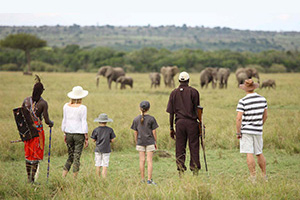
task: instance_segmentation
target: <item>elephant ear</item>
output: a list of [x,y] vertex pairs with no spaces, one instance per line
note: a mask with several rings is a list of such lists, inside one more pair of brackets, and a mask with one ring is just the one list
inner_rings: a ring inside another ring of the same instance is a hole
[[110,77],[113,73],[113,68],[111,67],[107,67],[107,69],[105,73],[105,77]]
[[173,66],[172,69],[172,73],[174,77],[179,71],[178,67],[177,66]]
[[161,73],[164,74],[165,74],[166,70],[166,67],[164,65],[161,69]]

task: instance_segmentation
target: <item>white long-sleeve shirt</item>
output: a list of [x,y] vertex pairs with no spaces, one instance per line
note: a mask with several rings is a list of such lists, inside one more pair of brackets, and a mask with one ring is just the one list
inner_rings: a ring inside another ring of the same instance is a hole
[[69,103],[66,103],[63,108],[63,116],[62,125],[61,127],[63,132],[68,133],[74,133],[83,134],[88,133],[87,116],[87,108],[85,105],[81,105],[78,107],[72,107],[67,104]]

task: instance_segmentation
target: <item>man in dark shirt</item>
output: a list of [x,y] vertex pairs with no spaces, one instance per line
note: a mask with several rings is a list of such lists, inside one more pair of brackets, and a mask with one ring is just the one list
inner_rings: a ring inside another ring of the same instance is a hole
[[[166,110],[169,114],[170,128],[170,134],[171,138],[176,139],[176,159],[177,169],[181,175],[186,169],[185,163],[186,153],[186,145],[188,140],[190,152],[190,169],[196,174],[201,167],[199,159],[199,129],[197,119],[197,107],[200,103],[199,94],[197,90],[189,86],[189,74],[185,72],[181,72],[179,76],[179,80],[180,84],[179,87],[172,91],[170,95],[168,105]],[[174,113],[175,115],[176,133],[173,126],[174,122]]]

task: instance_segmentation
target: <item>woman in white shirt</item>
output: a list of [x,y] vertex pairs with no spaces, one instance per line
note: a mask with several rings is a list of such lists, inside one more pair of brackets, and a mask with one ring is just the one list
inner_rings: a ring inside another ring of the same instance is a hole
[[84,105],[82,105],[82,99],[88,95],[88,91],[83,89],[81,86],[75,86],[72,91],[68,93],[68,97],[72,100],[70,102],[65,104],[63,108],[63,113],[62,130],[65,134],[64,135],[64,140],[67,145],[68,149],[68,158],[66,162],[64,167],[62,176],[65,177],[70,169],[73,163],[73,172],[75,179],[79,171],[80,163],[80,159],[83,147],[83,146],[88,147],[88,136],[87,113],[87,107]]

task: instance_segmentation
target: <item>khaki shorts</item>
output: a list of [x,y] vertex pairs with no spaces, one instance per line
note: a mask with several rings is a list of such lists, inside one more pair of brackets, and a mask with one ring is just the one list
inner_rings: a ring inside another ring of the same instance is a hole
[[257,155],[262,154],[263,144],[263,140],[262,135],[243,134],[242,134],[242,138],[240,140],[240,153],[249,153]]
[[155,151],[155,145],[154,144],[152,145],[143,146],[139,145],[136,145],[136,150],[139,151],[146,152],[150,152]]
[[95,152],[95,166],[98,167],[108,167],[109,165],[109,161],[110,153],[105,153]]

